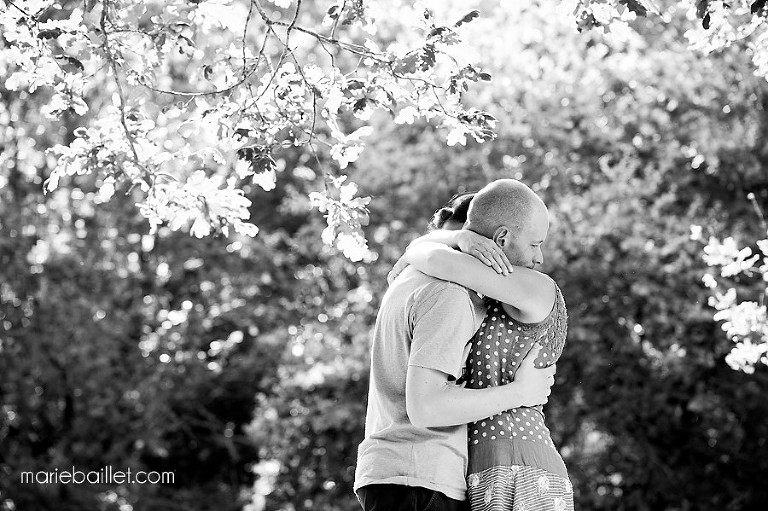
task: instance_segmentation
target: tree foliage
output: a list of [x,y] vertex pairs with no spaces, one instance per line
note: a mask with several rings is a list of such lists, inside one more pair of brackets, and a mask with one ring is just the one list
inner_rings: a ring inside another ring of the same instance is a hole
[[[396,105],[360,120],[353,103],[363,97],[353,79],[368,83],[366,62],[349,78],[360,57],[342,44],[323,41],[347,84],[336,121],[341,134],[359,133],[367,148],[339,174],[331,150],[338,142],[322,113],[329,99],[319,101],[314,151],[294,143],[261,151],[252,132],[235,137],[237,92],[191,97],[160,93],[128,80],[128,69],[157,69],[146,85],[186,94],[231,86],[243,77],[243,27],[249,3],[130,4],[148,14],[122,20],[119,8],[107,9],[107,32],[128,26],[149,34],[108,35],[119,73],[111,71],[102,37],[95,35],[91,56],[57,49],[68,39],[44,23],[69,19],[76,8],[83,11],[82,27],[99,27],[103,4],[88,1],[48,10],[28,27],[46,69],[46,51],[76,57],[87,71],[81,97],[90,110],[80,117],[63,77],[80,69],[68,59],[53,59],[57,78],[31,92],[0,87],[0,369],[0,509],[224,509],[359,509],[351,490],[356,450],[363,433],[369,338],[388,272],[410,239],[422,233],[433,210],[457,191],[475,189],[498,177],[516,177],[533,186],[549,204],[554,224],[545,247],[546,271],[560,283],[570,311],[569,337],[547,413],[551,429],[568,465],[580,510],[753,510],[768,505],[763,478],[767,470],[765,367],[757,362],[751,375],[728,368],[732,344],[713,319],[712,292],[758,304],[748,312],[758,319],[763,293],[760,216],[768,201],[765,145],[768,84],[756,70],[746,38],[707,55],[690,49],[688,30],[704,30],[699,19],[671,3],[627,22],[628,30],[576,30],[573,13],[541,3],[439,2],[433,24],[454,30],[473,46],[448,45],[477,70],[463,73],[479,81],[457,108],[496,116],[495,140],[445,147],[452,127]],[[230,230],[229,236],[189,236],[169,220],[151,229],[139,208],[152,194],[124,176],[134,158],[122,120],[116,75],[122,85],[128,132],[161,148],[136,150],[143,166],[163,151],[174,157],[149,169],[161,172],[149,186],[171,186],[183,217],[187,199],[223,204],[216,214],[261,228],[257,237]],[[270,41],[251,80],[257,88],[269,55],[273,70],[300,61],[334,77],[328,53],[305,28],[327,36],[334,27],[320,22],[346,4],[302,4],[282,66],[278,65],[297,3],[261,3],[270,20],[279,12],[272,36],[254,5],[246,57],[254,64],[264,37]],[[334,39],[400,52],[402,63],[430,61],[422,12],[399,6],[377,16],[374,24],[340,15]],[[97,469],[104,465],[176,472],[175,485],[25,486],[18,483],[21,470]],[[364,223],[370,249],[358,265],[322,241],[344,231],[316,213],[320,206],[330,218]],[[89,172],[68,176],[46,196],[39,192],[63,157],[44,150],[58,145],[60,151],[88,147]],[[164,35],[167,61],[145,68],[131,51]],[[24,66],[7,58],[18,10],[0,36],[3,84]],[[46,117],[61,82],[60,97],[74,105],[54,120]],[[286,109],[302,86],[287,75]],[[742,336],[745,323],[723,314],[724,326]],[[298,112],[258,106],[278,117]],[[234,56],[212,58],[232,43]],[[455,25],[475,7],[481,15]],[[286,142],[291,134],[285,130],[269,135]],[[758,344],[759,328],[744,338]],[[309,92],[296,102],[311,107]],[[238,178],[228,193],[226,178]]]
[[[686,19],[700,19],[700,26],[688,27],[684,34],[692,50],[708,54],[722,51],[733,46],[751,56],[754,74],[768,80],[768,5],[762,0],[743,0],[735,1],[703,0],[676,2],[660,7],[652,0],[570,0],[563,3],[576,17],[579,30],[600,29],[621,39],[625,37],[629,28],[629,22],[638,17],[654,16],[666,23],[670,22],[676,10],[687,9]],[[723,321],[722,328],[736,344],[727,360],[731,368],[753,373],[756,365],[768,365],[768,315],[764,301],[768,291],[768,286],[760,287],[745,300],[738,297],[737,288],[742,286],[741,293],[746,291],[737,279],[723,292],[716,292],[709,300],[710,305],[717,310],[713,318]],[[712,232],[704,251],[704,259],[710,266],[721,267],[719,277],[725,279],[725,285],[741,274],[748,279],[756,276],[768,283],[768,226],[765,222],[762,210],[751,190],[744,190],[745,195],[755,204],[755,221],[762,220],[762,232],[749,242],[756,250],[747,246],[738,251],[733,237]],[[717,288],[717,282],[711,274],[704,280],[709,288]],[[701,235],[701,226],[695,226],[693,236],[697,240]]]
[[[468,134],[480,142],[494,138],[495,118],[487,112],[463,105],[461,98],[470,83],[491,80],[461,46],[460,31],[480,15],[472,9],[452,23],[439,23],[429,9],[398,6],[397,13],[410,23],[408,37],[399,36],[403,24],[382,22],[382,6],[352,0],[333,3],[324,11],[299,1],[251,2],[246,5],[223,0],[203,2],[106,2],[64,3],[47,0],[7,1],[3,17],[7,89],[47,94],[41,112],[46,119],[57,120],[66,112],[82,122],[48,151],[57,161],[45,183],[46,191],[56,190],[62,177],[96,172],[99,202],[109,201],[117,188],[139,189],[137,206],[154,229],[166,222],[173,230],[185,228],[196,237],[231,231],[254,237],[259,228],[251,222],[245,190],[249,182],[272,191],[279,171],[275,155],[291,147],[305,147],[315,156],[322,145],[341,170],[358,159],[373,128],[367,123],[375,110],[389,111],[396,123],[412,123],[422,116],[446,128],[448,145],[466,144]],[[570,0],[561,6],[575,17],[579,31],[599,28],[620,41],[632,36],[631,22],[639,16],[669,23],[677,12],[687,9],[686,18],[699,18],[702,26],[690,25],[684,33],[692,49],[710,53],[737,44],[751,54],[756,74],[768,78],[768,34],[765,21],[768,10],[763,2],[682,1],[659,5],[650,0]],[[328,225],[321,238],[353,261],[370,260],[363,226],[367,225],[369,197],[356,197],[357,185],[319,165],[325,177],[322,188],[310,193],[310,203],[326,216]],[[718,318],[733,317],[765,331],[768,320],[760,302],[715,299]],[[737,340],[732,365],[751,370],[757,362],[767,363],[768,336],[751,336],[747,344]]]
[[[259,229],[250,222],[243,186],[249,182],[271,191],[277,177],[276,153],[291,147],[305,147],[314,154],[323,147],[342,170],[357,159],[372,129],[365,124],[375,110],[391,112],[396,122],[407,123],[424,116],[447,129],[448,144],[465,143],[467,135],[483,141],[492,138],[493,116],[461,105],[461,96],[470,83],[491,78],[466,61],[447,52],[462,43],[458,33],[479,14],[474,10],[451,23],[439,23],[430,11],[398,6],[398,12],[411,22],[407,37],[370,39],[377,30],[399,32],[402,27],[393,16],[394,27],[373,24],[381,9],[358,0],[339,0],[323,11],[300,0],[240,3],[227,0],[156,2],[105,1],[57,2],[50,0],[7,0],[2,19],[7,89],[45,95],[42,115],[56,122],[65,112],[80,125],[49,150],[57,161],[44,185],[49,192],[56,189],[63,177],[93,173],[98,176],[99,201],[109,201],[116,188],[140,189],[138,207],[154,229],[167,222],[173,230],[185,228],[198,237],[231,230],[253,237]],[[363,259],[366,241],[360,226],[366,222],[365,198],[348,199],[352,184],[341,190],[342,177],[325,170],[328,179],[311,202],[327,215],[329,226],[323,237],[355,261]]]

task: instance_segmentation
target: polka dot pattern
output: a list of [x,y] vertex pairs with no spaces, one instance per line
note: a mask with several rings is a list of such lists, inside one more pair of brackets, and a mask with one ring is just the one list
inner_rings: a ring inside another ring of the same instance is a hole
[[[535,367],[547,367],[557,362],[565,345],[567,314],[560,289],[556,287],[556,302],[550,315],[541,323],[527,324],[519,322],[507,314],[499,302],[487,299],[487,316],[472,341],[472,347],[467,362],[467,388],[485,388],[507,384],[512,381],[521,362],[537,341],[543,346],[534,363]],[[547,459],[556,458],[562,470],[547,466],[535,467],[557,473],[565,472],[562,461],[551,438],[550,432],[546,425],[542,406],[512,409],[469,425],[470,466],[490,467],[499,462],[498,456],[485,462],[473,460],[473,456],[483,456],[477,453],[494,453],[499,450],[522,451],[533,451],[532,459]],[[511,450],[509,444],[515,445]],[[545,455],[537,456],[545,451]]]

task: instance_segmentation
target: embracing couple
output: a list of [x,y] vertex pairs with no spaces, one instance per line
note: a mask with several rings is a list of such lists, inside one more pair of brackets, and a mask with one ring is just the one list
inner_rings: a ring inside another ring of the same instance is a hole
[[567,471],[544,423],[543,409],[554,381],[555,365],[565,343],[567,315],[561,291],[553,280],[533,268],[543,262],[542,247],[549,228],[548,210],[542,200],[522,182],[501,178],[474,194],[459,195],[434,215],[431,232],[414,241],[390,274],[390,286],[383,298],[374,329],[365,438],[359,447],[354,488],[365,511],[484,510],[534,511],[573,511],[573,494]]

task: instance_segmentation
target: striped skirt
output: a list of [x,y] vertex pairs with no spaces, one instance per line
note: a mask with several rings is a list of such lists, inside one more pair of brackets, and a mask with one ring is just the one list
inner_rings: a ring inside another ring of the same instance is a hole
[[496,466],[468,476],[468,492],[472,511],[574,511],[572,484],[568,479],[538,468],[520,465]]

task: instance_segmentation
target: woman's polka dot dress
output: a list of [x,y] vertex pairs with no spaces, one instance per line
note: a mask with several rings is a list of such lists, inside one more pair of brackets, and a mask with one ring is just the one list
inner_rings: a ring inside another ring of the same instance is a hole
[[[553,442],[544,421],[543,406],[509,410],[469,425],[469,453],[468,488],[472,510],[515,511],[573,511],[573,492],[564,463]],[[535,367],[546,367],[555,363],[561,355],[565,342],[567,323],[567,310],[560,290],[556,285],[556,302],[550,315],[541,323],[529,324],[518,322],[506,313],[499,302],[488,299],[486,319],[474,337],[465,372],[468,388],[484,388],[501,385],[511,382],[522,360],[537,341],[543,346],[535,362]]]

